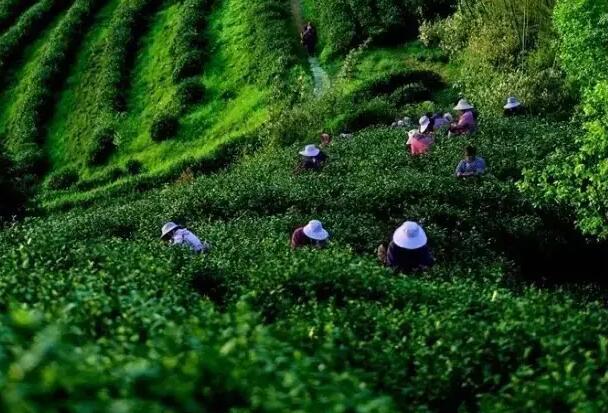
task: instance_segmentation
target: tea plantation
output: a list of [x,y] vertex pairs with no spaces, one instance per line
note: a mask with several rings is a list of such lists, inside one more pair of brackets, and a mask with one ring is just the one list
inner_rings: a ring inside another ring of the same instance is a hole
[[[604,277],[608,266],[606,242],[581,233],[573,207],[541,195],[537,177],[554,167],[557,154],[576,150],[582,113],[533,115],[505,119],[480,105],[479,130],[472,136],[451,138],[441,131],[429,153],[415,158],[405,151],[406,130],[387,126],[398,116],[416,119],[426,111],[449,111],[459,97],[461,61],[416,40],[418,22],[442,19],[460,11],[451,1],[304,1],[299,5],[281,0],[119,0],[28,1],[0,0],[0,74],[5,86],[0,95],[2,222],[0,233],[0,412],[43,412],[337,412],[608,412],[608,315]],[[376,251],[406,219],[423,224],[437,264],[427,272],[399,276],[378,263]],[[321,63],[331,77],[332,87],[316,98],[292,13],[297,5],[305,18],[318,22]],[[207,255],[196,255],[160,242],[160,227],[169,220],[183,224],[213,246]],[[312,219],[320,219],[332,235],[328,248],[292,251],[289,242],[292,231]],[[298,153],[305,144],[317,143],[322,130],[333,133],[326,166],[319,172],[297,172]],[[485,177],[475,180],[457,180],[453,173],[466,145],[474,144],[490,166]],[[337,136],[344,127],[355,133],[350,139]]]

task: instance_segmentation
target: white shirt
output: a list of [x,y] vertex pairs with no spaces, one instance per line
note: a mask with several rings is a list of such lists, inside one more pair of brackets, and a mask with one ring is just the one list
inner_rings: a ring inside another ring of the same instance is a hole
[[205,242],[201,242],[199,238],[190,231],[186,229],[177,229],[174,233],[170,242],[172,246],[175,245],[187,246],[193,251],[197,253],[207,252],[209,249],[209,245]]

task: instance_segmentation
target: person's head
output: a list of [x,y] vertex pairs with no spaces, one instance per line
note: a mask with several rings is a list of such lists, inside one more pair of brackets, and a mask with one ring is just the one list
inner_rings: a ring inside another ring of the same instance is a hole
[[458,103],[453,109],[459,112],[459,114],[463,114],[467,112],[474,110],[474,106],[469,103],[466,99],[460,99]]
[[304,149],[298,153],[304,157],[309,158],[313,158],[319,155],[320,151],[316,146],[311,144],[312,145],[306,145]]
[[431,117],[424,115],[426,116],[421,117],[419,121],[420,128],[420,132],[423,133],[428,133],[432,131],[432,122],[430,118]]
[[393,237],[393,241],[398,247],[406,249],[413,250],[423,247],[427,244],[427,237],[422,227],[415,222],[407,221],[394,232]]
[[465,159],[468,161],[472,161],[476,158],[477,152],[476,148],[472,146],[468,145],[470,146],[465,147],[464,156],[465,154]]
[[445,113],[443,116],[443,117],[446,121],[450,123],[453,122],[453,118],[451,114],[449,113]]
[[328,231],[324,229],[322,223],[317,220],[311,220],[303,229],[304,235],[305,235],[314,242],[319,243],[325,242],[329,237]]
[[509,97],[504,107],[505,111],[506,110],[512,111],[521,106],[521,104],[516,97]]
[[169,222],[165,224],[164,224],[161,230],[161,240],[165,241],[169,241],[173,236],[178,229],[183,228],[173,222]]

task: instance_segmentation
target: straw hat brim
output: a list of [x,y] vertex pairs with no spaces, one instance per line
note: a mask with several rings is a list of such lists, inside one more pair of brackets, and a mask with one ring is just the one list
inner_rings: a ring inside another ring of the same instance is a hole
[[393,242],[398,246],[405,249],[412,250],[420,248],[426,245],[428,241],[428,239],[423,229],[419,228],[418,236],[414,237],[407,237],[404,227],[399,227],[395,232],[393,236]]
[[313,232],[308,229],[310,228],[304,227],[303,231],[304,233],[307,237],[316,241],[324,241],[328,239],[329,237],[329,232],[324,229],[322,229],[317,232]]

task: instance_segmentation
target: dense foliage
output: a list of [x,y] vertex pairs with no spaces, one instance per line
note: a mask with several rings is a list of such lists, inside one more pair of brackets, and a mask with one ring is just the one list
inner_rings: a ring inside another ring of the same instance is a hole
[[578,226],[586,232],[604,238],[608,237],[608,203],[606,197],[608,186],[608,77],[604,68],[608,62],[608,4],[605,0],[597,1],[560,1],[555,11],[555,23],[560,36],[560,55],[562,63],[569,77],[580,87],[583,97],[581,120],[584,126],[584,132],[577,133],[575,146],[559,147],[554,155],[552,164],[542,172],[530,171],[529,178],[523,187],[545,199],[555,200],[575,208],[578,214]]
[[553,1],[541,0],[473,0],[461,2],[457,12],[446,19],[423,24],[420,37],[427,46],[439,46],[455,61],[461,64],[459,81],[462,91],[483,112],[494,115],[500,114],[508,96],[516,96],[524,103],[528,111],[542,116],[569,117],[575,103],[573,92],[566,81],[563,72],[556,63],[556,37],[552,22]]
[[436,16],[445,16],[451,12],[456,2],[451,0],[435,0],[431,1],[411,0],[387,1],[363,0],[346,1],[338,0],[306,0],[310,14],[314,15],[321,35],[321,41],[324,48],[323,53],[326,58],[337,54],[344,54],[370,37],[374,43],[383,44],[397,44],[417,36],[418,21],[423,18],[432,18]]
[[[16,115],[12,118],[8,128],[7,138],[14,153],[22,150],[25,145],[37,146],[39,153],[43,151],[43,131],[47,118],[51,112],[55,92],[63,83],[64,79],[63,75],[72,56],[80,43],[85,25],[89,22],[92,15],[101,4],[101,0],[76,0],[65,16],[53,32],[43,52],[36,69],[27,79],[28,87],[16,103]],[[36,170],[42,169],[34,165],[20,165],[21,168]],[[33,161],[44,162],[44,154],[40,153]]]
[[[442,139],[427,157],[413,159],[403,151],[403,131],[383,129],[366,131],[329,147],[329,165],[320,174],[293,174],[298,145],[264,150],[231,170],[183,184],[170,186],[127,201],[27,222],[2,234],[0,264],[0,303],[8,312],[0,323],[7,352],[0,365],[11,374],[1,381],[3,407],[10,410],[21,407],[42,411],[115,409],[163,411],[224,411],[229,410],[391,412],[407,406],[410,411],[549,411],[557,405],[566,410],[605,408],[604,375],[608,314],[599,306],[575,304],[566,294],[509,289],[527,253],[546,264],[557,255],[549,251],[561,242],[571,248],[564,229],[544,225],[547,220],[563,221],[548,211],[537,211],[512,186],[522,167],[541,162],[557,142],[569,139],[568,126],[533,120],[513,125],[510,121],[488,121],[474,141],[491,166],[491,174],[479,182],[456,182],[452,175],[465,141]],[[375,263],[374,250],[402,220],[410,218],[424,223],[439,265],[426,276],[397,277]],[[168,219],[183,223],[213,244],[211,255],[199,258],[179,249],[171,249],[157,241],[159,228]],[[291,252],[288,245],[290,231],[313,217],[320,217],[333,234],[330,250]],[[527,137],[514,145],[513,134]]]

